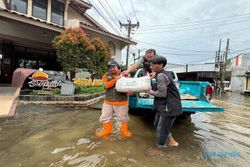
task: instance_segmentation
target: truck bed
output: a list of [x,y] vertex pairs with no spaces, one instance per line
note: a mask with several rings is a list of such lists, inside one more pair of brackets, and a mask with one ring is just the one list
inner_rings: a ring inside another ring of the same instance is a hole
[[[222,112],[225,110],[221,107],[219,107],[214,105],[209,102],[205,101],[189,100],[183,100],[181,101],[182,105],[182,111],[185,112]],[[130,108],[147,109],[153,109],[153,99],[151,98],[144,98],[130,97],[129,100]]]

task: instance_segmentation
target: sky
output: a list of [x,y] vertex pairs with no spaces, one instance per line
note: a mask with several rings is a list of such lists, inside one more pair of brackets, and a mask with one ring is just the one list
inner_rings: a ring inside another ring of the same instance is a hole
[[[169,63],[182,64],[190,64],[213,63],[215,58],[215,53],[219,47],[219,40],[222,39],[221,51],[225,51],[226,43],[227,39],[230,38],[229,49],[229,59],[240,53],[250,52],[250,0],[125,0],[85,0],[90,2],[94,7],[87,11],[90,15],[105,26],[111,32],[124,36],[128,32],[123,28],[121,31],[118,22],[127,23],[128,18],[135,24],[139,21],[140,25],[138,29],[134,29],[131,39],[137,42],[137,46],[131,46],[129,61],[133,64],[133,58],[132,53],[138,53],[139,48],[142,56],[147,48],[155,48],[158,54],[167,57]],[[122,62],[125,63],[125,57],[126,53],[124,49],[122,53]]]

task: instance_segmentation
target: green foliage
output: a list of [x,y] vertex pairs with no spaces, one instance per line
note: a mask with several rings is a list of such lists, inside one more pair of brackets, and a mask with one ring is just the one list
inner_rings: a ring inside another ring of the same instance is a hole
[[64,72],[74,72],[78,69],[84,69],[82,68],[88,69],[90,73],[100,76],[107,71],[106,63],[110,60],[111,56],[110,50],[107,45],[102,42],[99,38],[94,38],[92,39],[88,38],[87,34],[80,28],[75,28],[73,29],[68,29],[60,35],[55,37],[53,41],[53,46],[57,53],[57,59],[63,68]]
[[58,62],[62,65],[64,71],[67,72],[67,71],[74,72],[79,68],[82,68],[83,66],[87,66],[88,62],[90,59],[89,55],[90,55],[94,52],[94,48],[91,44],[86,34],[80,28],[77,28],[73,29],[69,29],[65,30],[65,32],[60,35],[55,37],[53,41],[53,45],[56,50],[57,54],[57,58]]
[[32,90],[30,93],[30,95],[38,95],[38,90]]
[[111,53],[109,48],[106,44],[102,42],[100,38],[94,38],[91,40],[91,44],[94,46],[95,50],[91,56],[91,60],[92,60],[90,65],[89,70],[92,74],[96,74],[96,77],[100,78],[102,75],[108,71],[107,66],[107,64],[111,57]]
[[60,95],[61,93],[61,89],[60,88],[56,88],[54,89],[53,90],[53,95]]
[[90,94],[100,92],[105,90],[104,86],[89,86],[85,87],[77,86],[76,85],[75,94]]

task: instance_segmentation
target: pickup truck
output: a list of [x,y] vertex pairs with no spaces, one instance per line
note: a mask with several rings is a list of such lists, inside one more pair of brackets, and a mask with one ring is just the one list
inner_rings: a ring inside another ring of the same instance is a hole
[[[206,95],[207,87],[211,86],[210,85],[210,82],[188,81],[178,81],[178,78],[175,72],[169,71],[177,86],[180,94],[181,95],[181,99],[183,115],[188,116],[197,112],[223,112],[224,108],[216,106],[210,103],[210,99],[211,98]],[[129,108],[131,112],[142,112],[147,110],[148,111],[153,112],[153,96],[143,93],[137,93],[134,95],[129,97]],[[143,73],[144,73],[142,69],[139,69],[136,73],[134,77],[135,78],[141,77]]]

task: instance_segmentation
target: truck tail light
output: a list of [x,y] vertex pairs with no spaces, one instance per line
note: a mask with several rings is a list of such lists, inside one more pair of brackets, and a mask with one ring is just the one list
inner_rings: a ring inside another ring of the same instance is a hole
[[207,86],[206,89],[206,95],[211,95],[213,92],[212,86]]

